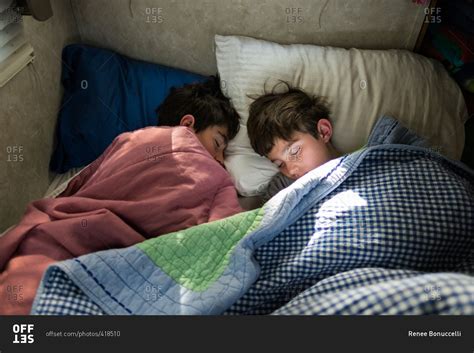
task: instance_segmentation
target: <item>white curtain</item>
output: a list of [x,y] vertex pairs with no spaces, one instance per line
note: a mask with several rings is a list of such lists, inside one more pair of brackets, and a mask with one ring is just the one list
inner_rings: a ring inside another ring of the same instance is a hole
[[30,62],[34,59],[33,49],[27,40],[24,34],[21,14],[15,7],[15,0],[0,0],[0,88],[7,83],[10,79]]

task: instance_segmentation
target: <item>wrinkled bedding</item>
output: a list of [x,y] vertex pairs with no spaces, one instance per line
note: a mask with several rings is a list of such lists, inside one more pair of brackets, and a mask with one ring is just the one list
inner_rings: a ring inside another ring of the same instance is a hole
[[185,127],[167,128],[150,127],[118,136],[101,157],[84,169],[68,183],[64,191],[56,198],[49,197],[30,203],[20,223],[0,238],[0,314],[28,314],[43,273],[48,266],[55,262],[102,250],[124,248],[157,236],[226,217],[241,212],[236,192],[229,174],[210,155],[191,131]]
[[31,313],[55,315],[72,314],[152,315],[163,314],[234,314],[474,314],[474,173],[466,167],[424,147],[393,144],[371,146],[331,161],[307,174],[273,197],[261,208],[145,241],[124,249],[102,251],[57,263],[49,267],[42,280]]

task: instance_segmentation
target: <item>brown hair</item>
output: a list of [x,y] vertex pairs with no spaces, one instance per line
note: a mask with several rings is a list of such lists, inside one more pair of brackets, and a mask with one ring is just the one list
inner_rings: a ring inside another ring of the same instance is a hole
[[312,96],[299,89],[291,87],[287,82],[280,82],[286,86],[287,90],[283,93],[276,93],[275,90],[279,84],[275,85],[271,93],[267,93],[259,97],[252,102],[249,109],[249,115],[247,123],[248,135],[253,149],[260,155],[265,156],[270,152],[274,145],[275,139],[279,138],[289,141],[295,131],[309,133],[317,139],[318,137],[316,129],[317,123],[320,119],[329,119],[330,111],[327,101],[324,97],[316,96]]

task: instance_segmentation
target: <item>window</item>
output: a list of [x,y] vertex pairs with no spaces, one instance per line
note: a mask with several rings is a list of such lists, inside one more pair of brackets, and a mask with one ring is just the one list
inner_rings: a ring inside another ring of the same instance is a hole
[[33,47],[28,42],[24,34],[22,19],[21,13],[14,0],[0,0],[0,87],[2,87],[19,72],[34,59]]

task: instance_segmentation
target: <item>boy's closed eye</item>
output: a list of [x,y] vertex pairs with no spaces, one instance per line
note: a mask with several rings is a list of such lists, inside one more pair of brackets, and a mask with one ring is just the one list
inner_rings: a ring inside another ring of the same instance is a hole
[[295,155],[300,151],[301,147],[299,146],[294,146],[289,150],[290,154]]
[[227,146],[227,137],[219,132],[218,133],[214,139],[214,146],[216,150],[217,151],[224,150]]
[[[300,146],[293,146],[288,152],[289,156],[287,157],[288,161],[293,161],[297,160],[303,147]],[[278,169],[279,168],[281,170],[285,167],[285,163],[279,160],[272,161]]]
[[298,157],[302,149],[302,147],[300,146],[293,146],[289,149],[288,154],[289,152],[289,160],[296,160]]

